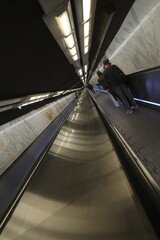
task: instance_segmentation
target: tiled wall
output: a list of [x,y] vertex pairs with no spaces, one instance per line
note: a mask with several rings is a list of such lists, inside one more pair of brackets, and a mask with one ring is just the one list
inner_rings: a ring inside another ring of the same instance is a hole
[[73,92],[72,94],[69,95],[43,107],[39,109],[32,111],[29,113],[19,118],[12,121],[1,126],[0,127],[0,176],[17,158],[47,127],[69,103],[73,100],[75,96]]

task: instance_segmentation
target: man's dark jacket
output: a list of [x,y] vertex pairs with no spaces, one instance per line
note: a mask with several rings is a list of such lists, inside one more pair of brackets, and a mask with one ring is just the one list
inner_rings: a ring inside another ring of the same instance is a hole
[[123,73],[121,69],[119,69],[116,65],[112,65],[110,66],[104,70],[103,75],[105,80],[108,85],[109,85],[114,89],[121,84],[125,82],[126,77],[124,73]]

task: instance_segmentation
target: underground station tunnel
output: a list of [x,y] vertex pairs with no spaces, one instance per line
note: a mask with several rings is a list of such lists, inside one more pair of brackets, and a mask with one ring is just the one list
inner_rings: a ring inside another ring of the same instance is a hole
[[[123,240],[155,240],[160,239],[160,110],[160,0],[154,0],[20,0],[0,0],[0,64],[1,68],[0,109],[0,240]],[[127,91],[126,101],[133,100],[128,109],[123,96]],[[112,84],[121,75],[122,81],[116,87]],[[126,90],[120,95],[117,88],[123,84]],[[118,75],[114,74],[113,69],[118,69]],[[101,72],[101,79],[96,72]]]

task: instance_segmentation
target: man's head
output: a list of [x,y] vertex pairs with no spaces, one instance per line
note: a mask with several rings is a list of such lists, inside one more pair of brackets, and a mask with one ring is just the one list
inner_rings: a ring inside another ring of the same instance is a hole
[[104,68],[108,68],[111,64],[109,61],[109,59],[104,59],[103,62],[103,66]]

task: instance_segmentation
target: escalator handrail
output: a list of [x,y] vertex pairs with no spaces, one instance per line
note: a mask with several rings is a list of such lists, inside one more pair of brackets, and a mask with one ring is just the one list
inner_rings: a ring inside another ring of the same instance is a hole
[[68,116],[75,106],[78,99],[74,99],[54,120],[40,135],[20,156],[0,177],[0,197],[1,195],[0,202],[0,232],[2,231],[8,219],[21,196],[24,190],[28,183],[40,164],[44,156],[48,151],[50,147]]

